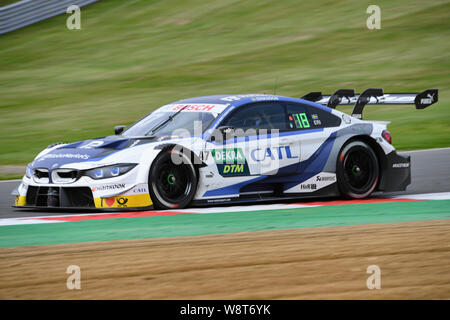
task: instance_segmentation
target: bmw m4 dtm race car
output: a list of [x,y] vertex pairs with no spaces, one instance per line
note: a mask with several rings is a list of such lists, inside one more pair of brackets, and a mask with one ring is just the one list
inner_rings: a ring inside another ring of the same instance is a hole
[[[365,105],[398,104],[414,104],[419,110],[438,102],[438,89],[430,89],[420,93],[384,94],[383,89],[367,89],[359,95],[348,89],[340,89],[330,96],[317,92],[308,93],[300,99],[280,96],[259,94],[206,96],[177,101],[159,108],[124,130],[124,126],[115,127],[115,135],[72,143],[59,143],[47,147],[27,167],[22,181],[15,191],[15,207],[28,208],[88,209],[143,208],[169,209],[197,205],[311,197],[342,196],[348,198],[365,198],[375,191],[404,191],[410,182],[410,158],[397,154],[386,127],[388,122],[367,121],[361,120]],[[336,110],[336,105],[355,105],[351,116]]]

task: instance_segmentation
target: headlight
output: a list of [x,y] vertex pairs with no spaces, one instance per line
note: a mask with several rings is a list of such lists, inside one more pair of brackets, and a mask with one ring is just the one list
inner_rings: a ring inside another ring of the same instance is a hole
[[26,172],[25,174],[27,178],[31,178],[32,176],[33,171],[29,166],[28,164],[26,168]]
[[122,175],[126,173],[135,167],[138,164],[116,164],[118,165],[114,165],[96,168],[84,171],[84,175],[88,176],[95,180],[116,177]]

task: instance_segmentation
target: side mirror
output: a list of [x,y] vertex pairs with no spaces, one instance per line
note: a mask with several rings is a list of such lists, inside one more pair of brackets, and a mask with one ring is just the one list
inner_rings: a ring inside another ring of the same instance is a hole
[[217,128],[216,128],[210,138],[211,141],[219,142],[223,142],[223,141],[227,134],[228,134],[234,131],[234,128],[230,126],[221,126]]
[[223,135],[229,134],[233,132],[234,130],[234,128],[230,126],[221,126],[217,128],[222,134]]
[[124,128],[127,126],[121,125],[117,126],[116,125],[114,129],[115,135],[117,135],[121,134],[124,130]]

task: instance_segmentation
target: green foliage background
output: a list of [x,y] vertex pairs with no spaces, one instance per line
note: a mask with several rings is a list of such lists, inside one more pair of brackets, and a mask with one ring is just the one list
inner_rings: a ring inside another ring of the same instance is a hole
[[381,8],[381,30],[366,29],[367,8],[373,1],[228,0],[150,0],[104,0],[81,9],[82,30],[66,29],[67,14],[0,36],[0,164],[27,164],[44,146],[57,141],[69,142],[111,134],[114,125],[131,123],[161,105],[178,99],[201,95],[225,93],[272,93],[276,87],[276,94],[299,97],[310,91],[330,93],[339,88],[353,88],[358,92],[370,87],[382,87],[387,92],[420,91],[429,88],[439,88],[439,103],[425,110],[416,110],[411,106],[368,106],[364,119],[393,121],[389,127],[396,147],[402,149],[445,147],[450,146],[450,2],[437,0],[423,1],[376,1]]

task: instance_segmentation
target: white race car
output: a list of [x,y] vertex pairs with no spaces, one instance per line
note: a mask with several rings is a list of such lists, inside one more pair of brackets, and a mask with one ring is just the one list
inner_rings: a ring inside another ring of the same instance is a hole
[[[375,191],[393,191],[404,190],[410,182],[410,159],[397,154],[391,143],[390,133],[386,129],[387,122],[362,121],[362,112],[365,104],[415,104],[418,109],[424,108],[438,101],[438,90],[432,89],[416,94],[384,94],[382,89],[369,89],[357,95],[353,90],[341,89],[330,95],[323,95],[319,92],[311,92],[300,99],[280,96],[255,94],[237,95],[218,95],[186,99],[163,106],[124,130],[124,126],[117,126],[112,136],[66,144],[59,143],[47,147],[27,167],[23,180],[15,191],[15,207],[47,209],[51,208],[66,209],[154,208],[159,209],[183,208],[187,206],[306,197],[325,197],[341,195],[350,198],[365,198]],[[352,116],[334,109],[339,104],[355,104]]]

